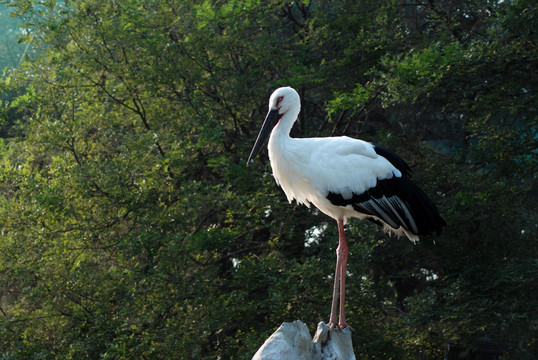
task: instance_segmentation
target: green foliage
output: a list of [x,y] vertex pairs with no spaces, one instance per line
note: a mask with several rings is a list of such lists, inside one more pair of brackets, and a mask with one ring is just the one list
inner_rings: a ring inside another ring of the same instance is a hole
[[347,229],[351,247],[347,311],[358,359],[441,358],[448,341],[471,346],[485,336],[502,345],[505,359],[533,359],[538,352],[536,341],[536,232],[537,64],[536,5],[531,0],[411,3],[398,1],[141,1],[33,1],[5,2],[19,19],[4,23],[11,31],[21,22],[18,34],[27,52],[23,65],[2,75],[0,103],[0,355],[6,359],[130,359],[137,358],[248,359],[281,322],[302,319],[311,329],[328,315],[335,262],[336,224],[313,209],[288,204],[272,178],[268,161],[263,155],[248,169],[244,163],[266,109],[267,97],[276,86],[290,85],[298,89],[304,101],[298,127],[292,131],[299,136],[346,134],[390,146],[414,166],[415,179],[436,202],[449,225],[440,237],[422,239],[417,245],[388,237],[371,224],[352,220]]

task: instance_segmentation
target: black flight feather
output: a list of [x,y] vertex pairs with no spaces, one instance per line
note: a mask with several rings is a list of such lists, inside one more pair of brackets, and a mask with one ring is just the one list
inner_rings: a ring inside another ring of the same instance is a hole
[[442,218],[434,204],[420,188],[409,179],[411,170],[408,164],[398,156],[385,148],[374,144],[374,149],[378,155],[383,156],[402,173],[401,177],[394,176],[388,179],[378,180],[375,186],[360,194],[353,193],[351,198],[345,199],[340,193],[330,192],[326,197],[335,206],[352,206],[355,211],[365,214],[371,220],[379,224],[380,220],[392,228],[397,229],[402,227],[412,234],[419,235],[427,235],[435,232],[439,234],[446,223]]

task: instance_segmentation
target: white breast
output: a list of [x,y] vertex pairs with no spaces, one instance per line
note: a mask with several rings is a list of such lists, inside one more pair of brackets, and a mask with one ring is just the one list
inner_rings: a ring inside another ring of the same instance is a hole
[[275,137],[271,137],[268,144],[269,156],[275,180],[281,186],[290,202],[295,199],[299,203],[310,206],[311,199],[315,196],[315,187],[311,178],[305,170],[305,163],[309,162],[310,158],[307,152],[303,151],[295,142],[296,139],[288,139],[292,141],[281,142],[275,141]]

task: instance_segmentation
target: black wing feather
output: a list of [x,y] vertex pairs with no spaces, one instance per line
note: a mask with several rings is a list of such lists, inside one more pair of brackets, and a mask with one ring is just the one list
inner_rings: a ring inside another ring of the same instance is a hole
[[[333,205],[345,207],[351,205],[355,211],[362,213],[380,220],[396,230],[401,227],[416,235],[427,235],[435,232],[439,234],[446,223],[442,218],[433,202],[427,197],[425,193],[406,176],[399,177],[395,176],[389,179],[378,180],[376,185],[361,194],[353,194],[351,198],[346,199],[340,194],[329,191],[327,198]],[[409,173],[409,170],[405,171],[406,167],[402,166],[399,170],[403,173]],[[400,158],[396,156],[400,160],[407,166]]]

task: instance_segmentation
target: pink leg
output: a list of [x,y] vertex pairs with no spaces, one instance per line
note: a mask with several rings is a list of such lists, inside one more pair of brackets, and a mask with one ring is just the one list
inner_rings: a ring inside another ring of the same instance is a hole
[[[348,325],[345,319],[345,283],[348,252],[348,248],[344,231],[343,220],[338,220],[339,238],[339,244],[336,251],[337,255],[337,258],[333,291],[333,295],[330,320],[328,324],[330,328],[337,328],[342,329],[348,326]],[[337,311],[338,297],[340,297],[339,308],[340,306],[339,316],[339,320],[337,323]]]
[[341,260],[339,250],[339,246],[336,251],[337,257],[336,268],[335,270],[333,290],[333,294],[330,319],[328,324],[331,329],[337,327],[338,327],[337,316],[337,308],[339,291],[341,271]]
[[339,219],[338,223],[339,233],[339,244],[338,251],[341,252],[340,257],[341,257],[340,282],[340,304],[339,321],[338,326],[341,330],[349,326],[346,321],[345,316],[345,283],[347,272],[347,262],[349,250],[345,236],[343,221]]

